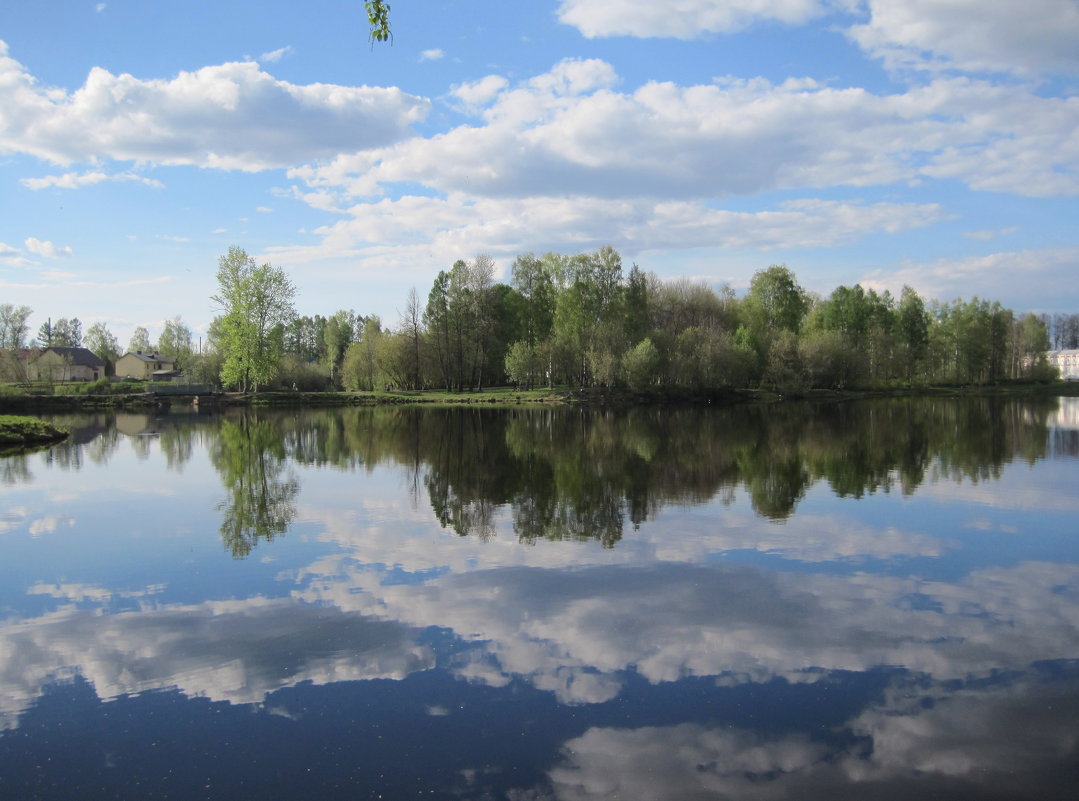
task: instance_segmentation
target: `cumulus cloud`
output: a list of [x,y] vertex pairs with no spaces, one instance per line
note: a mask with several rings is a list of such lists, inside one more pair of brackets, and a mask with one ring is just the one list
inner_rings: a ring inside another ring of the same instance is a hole
[[8,56],[6,44],[0,43],[0,99],[6,111],[0,126],[0,152],[29,154],[58,164],[107,159],[256,171],[330,157],[341,152],[386,145],[406,135],[411,124],[425,117],[429,102],[394,88],[353,87],[324,84],[297,85],[275,79],[253,62],[229,63],[181,73],[170,80],[143,80],[128,74],[114,75],[103,68],[92,68],[83,86],[75,91],[42,88],[20,63]]
[[442,49],[435,48],[422,51],[420,57],[420,61],[432,61],[441,60],[446,55]]
[[1072,0],[1032,0],[1020,4],[1007,0],[868,0],[869,22],[851,27],[850,36],[871,55],[882,58],[888,66],[923,69],[951,69],[972,72],[1009,72],[1025,75],[1052,73],[1079,75],[1079,6]]
[[490,75],[479,80],[453,87],[450,94],[462,102],[466,108],[477,108],[487,104],[492,100],[510,84],[503,76]]
[[1005,87],[964,79],[941,80],[897,94],[879,95],[860,88],[834,89],[809,80],[723,80],[709,85],[683,86],[652,81],[629,93],[615,91],[616,74],[604,62],[570,60],[512,89],[495,76],[457,89],[458,97],[485,104],[482,124],[462,126],[428,138],[413,138],[389,147],[344,155],[324,164],[294,170],[291,175],[317,188],[334,188],[357,197],[375,195],[398,182],[420,182],[441,193],[461,192],[480,197],[588,196],[598,198],[652,197],[680,200],[832,186],[878,186],[922,180],[927,177],[959,180],[974,188],[1033,196],[1071,196],[1079,192],[1079,145],[1072,133],[1079,127],[1079,98],[1043,98],[1022,87]]
[[759,21],[771,21],[794,25],[804,24],[833,10],[849,8],[855,4],[853,0],[683,0],[675,5],[638,0],[562,0],[557,13],[560,21],[577,28],[585,36],[590,38],[610,36],[663,37],[689,39],[712,33],[727,33],[739,31]]
[[870,55],[882,59],[890,68],[1000,72],[1028,75],[1079,73],[1079,52],[1074,44],[1079,38],[1079,8],[1073,0],[1033,0],[1019,5],[1011,0],[684,0],[675,7],[646,0],[562,0],[557,13],[561,22],[576,27],[585,37],[630,36],[642,38],[665,37],[692,39],[718,33],[734,33],[758,23],[780,23],[796,27],[830,15],[842,26],[859,17],[866,19],[847,25],[847,35]]
[[72,255],[73,252],[70,246],[57,247],[50,241],[43,241],[33,237],[29,237],[24,242],[25,247],[32,253],[45,258],[58,258]]

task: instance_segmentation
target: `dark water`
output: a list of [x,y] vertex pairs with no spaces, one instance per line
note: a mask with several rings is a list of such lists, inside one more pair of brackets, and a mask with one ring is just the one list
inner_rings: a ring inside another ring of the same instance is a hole
[[679,799],[1073,799],[1079,774],[1079,401],[928,400],[704,410],[390,409],[73,416],[74,442],[46,451],[0,459],[0,799]]

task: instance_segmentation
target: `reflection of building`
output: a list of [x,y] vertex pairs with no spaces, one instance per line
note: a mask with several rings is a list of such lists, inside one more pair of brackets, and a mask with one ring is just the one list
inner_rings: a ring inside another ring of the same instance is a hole
[[115,427],[121,433],[128,436],[137,436],[150,433],[157,433],[158,429],[153,418],[147,413],[128,413],[122,412],[115,415]]
[[119,377],[134,378],[144,380],[148,380],[158,373],[174,371],[175,361],[173,357],[153,352],[136,351],[127,353],[116,361],[115,374]]
[[1053,428],[1075,431],[1079,431],[1079,399],[1075,398],[1061,398],[1059,408],[1054,412],[1049,415],[1046,421],[1048,427]]
[[1046,354],[1048,362],[1059,369],[1061,378],[1072,380],[1079,380],[1079,349],[1063,350],[1050,351]]

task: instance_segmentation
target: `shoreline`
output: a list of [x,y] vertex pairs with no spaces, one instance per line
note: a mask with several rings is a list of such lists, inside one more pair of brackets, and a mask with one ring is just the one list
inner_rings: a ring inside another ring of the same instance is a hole
[[46,395],[12,394],[0,395],[0,414],[8,415],[38,412],[70,412],[112,410],[141,410],[193,404],[201,408],[237,407],[313,407],[396,405],[464,405],[509,406],[532,405],[586,405],[630,407],[689,405],[734,405],[750,403],[778,403],[796,401],[838,402],[876,398],[931,397],[979,397],[1079,396],[1079,382],[1058,381],[1050,384],[1022,383],[991,385],[944,386],[936,385],[850,390],[817,390],[786,396],[766,390],[752,389],[706,391],[676,390],[638,392],[626,389],[568,388],[517,391],[506,387],[474,392],[448,392],[441,390],[366,392],[335,392],[273,391],[253,393],[222,393],[206,396],[175,396],[144,394],[107,395]]

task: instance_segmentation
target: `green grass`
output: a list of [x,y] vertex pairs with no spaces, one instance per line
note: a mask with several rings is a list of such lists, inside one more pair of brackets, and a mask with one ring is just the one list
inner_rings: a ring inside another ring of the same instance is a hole
[[12,415],[0,415],[0,446],[27,445],[59,441],[69,436],[71,432],[52,425],[38,418],[28,416]]

